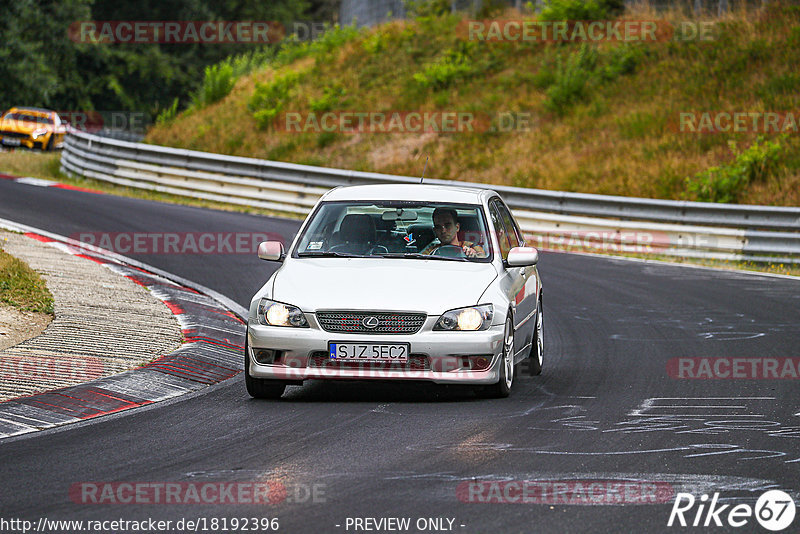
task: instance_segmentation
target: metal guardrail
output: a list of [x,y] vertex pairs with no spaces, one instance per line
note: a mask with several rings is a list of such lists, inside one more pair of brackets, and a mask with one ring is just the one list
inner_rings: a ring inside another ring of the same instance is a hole
[[[561,192],[465,182],[425,179],[426,184],[459,185],[493,189],[502,195],[534,242],[543,249],[576,249],[627,252],[648,252],[669,255],[737,260],[800,263],[800,208],[702,203]],[[66,173],[131,187],[202,199],[264,208],[289,213],[306,214],[325,191],[335,186],[383,183],[419,183],[419,178],[301,165],[164,147],[106,138],[71,129],[66,138],[60,166]]]

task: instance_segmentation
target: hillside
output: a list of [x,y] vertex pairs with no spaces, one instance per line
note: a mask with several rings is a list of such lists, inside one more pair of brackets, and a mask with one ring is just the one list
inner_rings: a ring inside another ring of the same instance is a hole
[[[149,131],[146,142],[219,153],[394,174],[418,175],[429,156],[426,176],[555,190],[661,198],[800,206],[800,7],[773,2],[767,10],[733,12],[720,18],[708,16],[692,21],[677,12],[664,14],[642,9],[622,15],[619,20],[657,22],[657,42],[621,42],[611,39],[587,44],[571,40],[546,43],[516,39],[487,41],[469,34],[469,22],[452,15],[420,17],[358,32],[350,27],[330,31],[317,43],[292,45],[254,71],[239,77],[229,94],[215,103],[194,106]],[[420,132],[413,121],[385,132],[395,112],[395,127],[415,112],[434,118],[467,116],[471,126],[444,132]],[[316,124],[331,111],[340,122],[381,112],[386,122],[353,134],[333,125],[333,133]],[[585,20],[552,8],[541,15],[540,20]],[[507,21],[533,20],[530,15],[508,12],[495,17]],[[213,72],[206,72],[206,86],[214,86]],[[512,115],[525,127],[508,127]],[[692,28],[706,29],[690,40]]]

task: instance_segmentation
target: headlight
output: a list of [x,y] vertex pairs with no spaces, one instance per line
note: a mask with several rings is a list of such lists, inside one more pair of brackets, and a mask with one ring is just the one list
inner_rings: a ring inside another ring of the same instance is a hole
[[487,329],[491,324],[493,316],[493,306],[489,304],[462,308],[448,311],[441,315],[433,330],[446,331],[475,331]]
[[49,130],[43,129],[36,129],[32,134],[32,138],[35,140],[39,137],[47,134]]
[[279,326],[308,328],[309,326],[304,314],[299,308],[289,305],[267,299],[262,299],[259,304],[258,311],[258,319],[260,324],[272,326]]

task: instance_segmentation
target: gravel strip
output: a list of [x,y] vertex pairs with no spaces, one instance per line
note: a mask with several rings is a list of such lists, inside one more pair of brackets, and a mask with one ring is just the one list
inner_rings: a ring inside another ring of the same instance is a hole
[[45,330],[52,320],[50,314],[21,311],[9,305],[4,304],[0,304],[0,351],[6,349],[38,335]]
[[178,349],[182,342],[181,327],[169,308],[144,287],[102,265],[88,259],[69,254],[52,245],[18,234],[0,231],[0,240],[6,252],[22,260],[42,275],[54,298],[55,318],[42,334],[0,352],[0,401],[81,383],[135,368]]

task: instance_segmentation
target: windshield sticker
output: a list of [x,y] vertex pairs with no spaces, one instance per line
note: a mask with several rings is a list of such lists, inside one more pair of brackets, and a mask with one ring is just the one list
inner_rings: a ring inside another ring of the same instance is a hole
[[411,233],[404,237],[405,242],[406,240],[407,245],[413,245],[416,241],[413,237],[413,233]]
[[307,250],[318,250],[322,248],[323,244],[323,242],[310,242],[307,248]]

